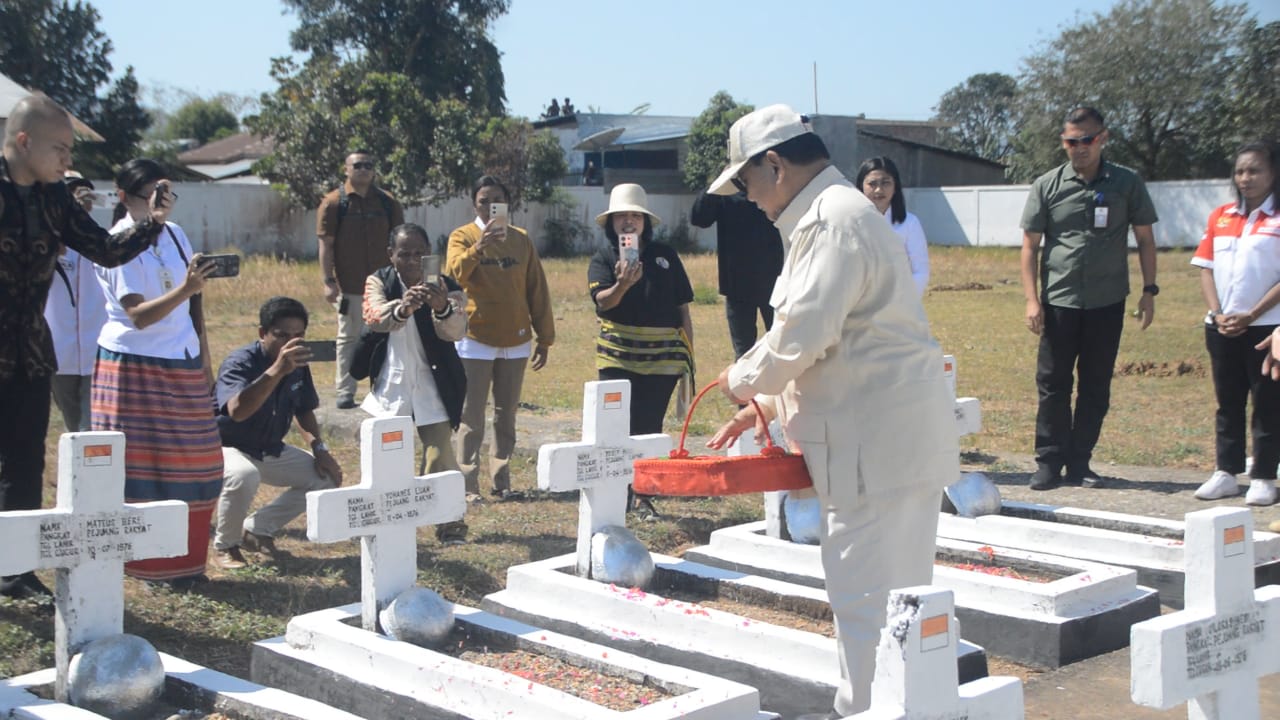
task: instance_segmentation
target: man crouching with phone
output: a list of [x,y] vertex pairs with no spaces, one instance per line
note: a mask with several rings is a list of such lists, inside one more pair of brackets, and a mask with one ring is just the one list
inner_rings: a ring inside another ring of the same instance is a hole
[[[305,511],[307,491],[332,488],[342,485],[342,471],[324,443],[314,410],[320,405],[308,364],[312,353],[304,343],[309,316],[303,304],[288,297],[272,297],[260,309],[259,340],[233,351],[221,365],[217,381],[218,423],[223,447],[224,481],[219,501],[214,543],[217,563],[224,569],[237,569],[247,565],[242,550],[260,553],[270,559],[278,558],[274,538],[286,524]],[[246,519],[260,483],[289,489]],[[312,446],[310,453],[282,442],[295,418],[303,438]]]

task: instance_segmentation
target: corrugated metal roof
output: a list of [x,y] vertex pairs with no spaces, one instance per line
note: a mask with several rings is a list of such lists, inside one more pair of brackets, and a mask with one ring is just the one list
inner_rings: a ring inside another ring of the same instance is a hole
[[692,117],[634,115],[628,114],[603,114],[577,113],[578,127],[578,136],[580,140],[607,129],[622,127],[624,131],[609,147],[629,146],[682,138],[688,135],[693,121]]

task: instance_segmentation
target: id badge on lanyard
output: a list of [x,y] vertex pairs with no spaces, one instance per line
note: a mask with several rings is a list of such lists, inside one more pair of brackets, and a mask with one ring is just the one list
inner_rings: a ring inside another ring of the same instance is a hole
[[1109,208],[1102,192],[1097,192],[1094,199],[1095,203],[1093,210],[1092,227],[1095,229],[1104,229],[1108,226],[1109,214]]

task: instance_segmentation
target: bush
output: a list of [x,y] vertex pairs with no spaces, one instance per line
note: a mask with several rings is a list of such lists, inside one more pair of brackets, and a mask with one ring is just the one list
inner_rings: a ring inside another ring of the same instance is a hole
[[547,201],[549,211],[543,226],[544,251],[540,254],[544,257],[570,257],[590,251],[590,243],[582,242],[590,238],[590,227],[578,219],[576,212],[577,205],[570,195],[558,187],[554,187]]

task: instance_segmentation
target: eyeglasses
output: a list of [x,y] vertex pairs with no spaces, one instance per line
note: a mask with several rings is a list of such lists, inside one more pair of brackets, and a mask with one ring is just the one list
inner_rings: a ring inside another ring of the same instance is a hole
[[1064,143],[1071,147],[1075,147],[1080,145],[1089,146],[1093,144],[1100,136],[1101,132],[1076,138],[1063,137],[1061,138]]
[[353,169],[358,170],[374,170],[374,163],[369,161],[362,161],[360,162],[356,162],[352,164]]

